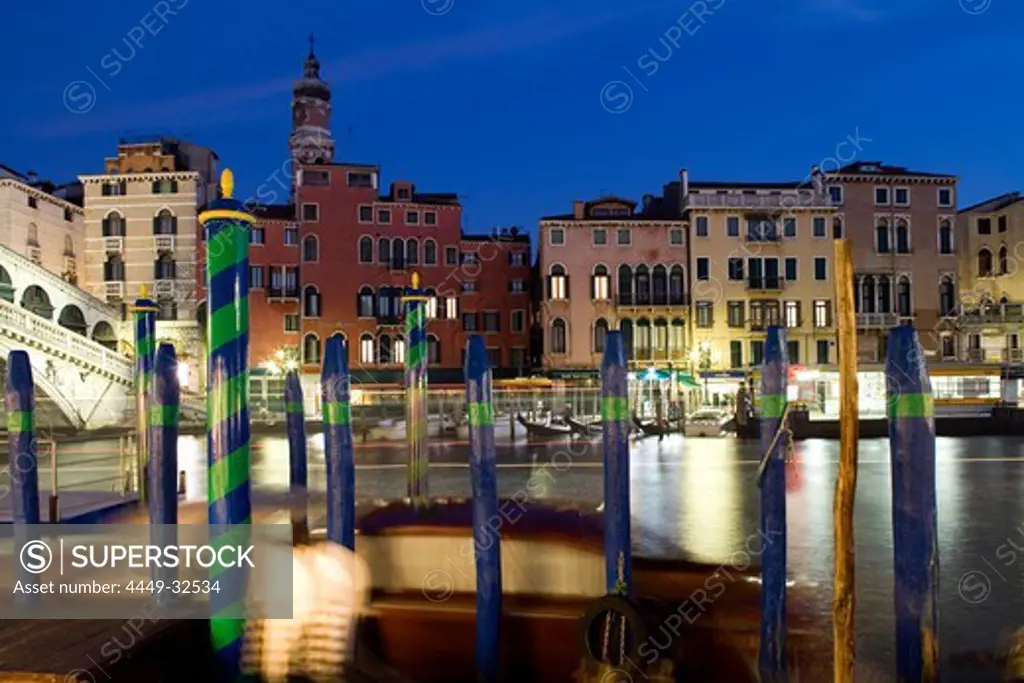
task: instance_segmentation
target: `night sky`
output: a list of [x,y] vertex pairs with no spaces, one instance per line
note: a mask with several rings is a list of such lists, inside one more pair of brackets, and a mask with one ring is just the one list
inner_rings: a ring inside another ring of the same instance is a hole
[[[644,192],[656,193],[684,167],[698,180],[776,180],[804,178],[811,166],[838,154],[961,176],[960,206],[1021,186],[1021,31],[1024,3],[1019,0],[569,0],[383,0],[361,1],[119,0],[110,3],[6,2],[0,31],[5,57],[0,113],[0,163],[58,181],[101,171],[103,158],[115,152],[117,137],[155,132],[179,136],[214,148],[235,172],[239,195],[251,193],[286,162],[291,83],[300,73],[312,30],[324,77],[332,86],[339,159],[382,164],[384,183],[409,178],[423,191],[454,191],[463,197],[468,231],[520,224],[534,230],[539,216],[570,211],[570,201],[610,192],[638,200]],[[857,138],[862,150],[839,142]]]

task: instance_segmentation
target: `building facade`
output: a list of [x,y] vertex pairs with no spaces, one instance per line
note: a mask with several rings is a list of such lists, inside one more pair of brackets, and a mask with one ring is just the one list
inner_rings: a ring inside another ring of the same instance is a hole
[[544,280],[539,315],[543,338],[542,362],[547,371],[584,370],[599,367],[608,330],[621,329],[628,359],[633,367],[686,366],[688,361],[688,330],[689,308],[687,224],[676,207],[649,195],[638,210],[636,201],[615,197],[573,202],[573,213],[544,217],[539,224],[539,276]]
[[901,323],[917,327],[927,357],[938,359],[955,342],[956,334],[943,319],[947,316],[941,305],[942,293],[952,286],[955,290],[958,267],[955,238],[957,179],[952,175],[922,172],[876,162],[863,161],[852,164],[824,176],[839,230],[852,241],[855,274],[859,361],[869,363],[884,363],[888,330]]

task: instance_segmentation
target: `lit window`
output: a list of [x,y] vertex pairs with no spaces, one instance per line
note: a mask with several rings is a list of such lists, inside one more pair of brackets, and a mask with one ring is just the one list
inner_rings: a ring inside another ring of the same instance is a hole
[[374,356],[375,346],[372,336],[368,334],[364,334],[360,339],[360,362],[370,364],[374,363],[375,355]]

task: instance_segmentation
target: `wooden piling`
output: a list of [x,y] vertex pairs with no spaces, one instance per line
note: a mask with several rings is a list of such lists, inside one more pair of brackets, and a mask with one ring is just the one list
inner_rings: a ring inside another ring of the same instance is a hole
[[853,520],[857,473],[858,427],[858,396],[856,326],[852,256],[852,245],[849,239],[835,240],[834,252],[838,334],[838,359],[840,374],[839,390],[840,398],[840,447],[839,470],[835,489],[833,514],[834,538],[833,653],[834,683],[854,683],[854,672],[856,649],[855,610],[855,550]]

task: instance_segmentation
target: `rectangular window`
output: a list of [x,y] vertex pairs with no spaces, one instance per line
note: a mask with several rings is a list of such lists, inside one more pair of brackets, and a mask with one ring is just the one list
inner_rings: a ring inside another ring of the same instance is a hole
[[509,265],[515,267],[523,267],[528,265],[527,259],[528,253],[526,252],[509,252]]
[[475,252],[461,252],[461,263],[464,264],[475,265],[479,263],[478,258],[478,254]]
[[448,319],[453,320],[458,318],[458,299],[454,296],[449,296],[445,301],[444,309],[445,313],[445,318]]
[[813,237],[820,238],[826,237],[827,233],[826,226],[826,218],[818,216],[813,218]]
[[815,257],[814,262],[815,281],[827,281],[828,277],[827,270],[827,257]]
[[560,228],[552,228],[549,234],[551,246],[560,246],[565,244],[565,236],[564,229]]
[[401,187],[397,189],[396,195],[398,199],[402,200],[406,200],[410,199],[410,192],[409,188],[405,187]]
[[493,333],[500,331],[500,314],[497,312],[484,312],[483,319],[484,332]]
[[788,328],[797,328],[801,326],[800,303],[799,301],[787,301],[784,303],[785,309],[785,326]]
[[464,312],[462,315],[462,322],[463,330],[472,332],[477,330],[477,317],[475,312]]
[[942,207],[948,207],[952,206],[952,193],[951,189],[947,188],[940,188],[938,191],[938,205]]
[[555,300],[563,300],[567,298],[567,277],[564,275],[555,275],[549,276],[550,284],[550,299]]
[[831,327],[831,301],[827,300],[814,300],[814,328],[827,328]]
[[671,246],[682,246],[684,243],[684,234],[682,229],[674,228],[669,230],[669,242]]
[[348,187],[362,187],[371,188],[375,186],[372,173],[363,173],[349,172],[347,176]]
[[909,188],[898,187],[894,189],[894,204],[898,206],[910,206]]
[[709,328],[713,327],[713,301],[696,301],[697,327],[702,328]]
[[251,245],[264,245],[265,232],[264,228],[259,228],[255,227],[250,230],[249,237],[250,235],[250,241],[249,239]]
[[65,208],[63,214],[64,212],[64,220],[68,222],[72,222],[73,220],[73,214],[70,208]]
[[830,201],[834,205],[842,205],[844,200],[843,197],[843,188],[840,186],[832,186],[828,188]]
[[478,291],[477,284],[475,281],[466,281],[461,284],[461,292],[474,292]]
[[734,340],[730,342],[730,367],[733,369],[738,369],[743,367],[743,355],[742,342],[740,341]]
[[522,333],[525,328],[525,311],[521,310],[512,310],[510,318],[510,330],[514,333]]
[[[742,281],[744,278],[744,262],[742,257],[730,257],[728,260],[728,276],[730,281]],[[700,261],[698,258],[698,265]],[[701,279],[698,275],[698,279]]]
[[527,363],[527,349],[517,347],[511,349],[511,365],[513,368],[522,369],[526,367]]
[[997,218],[998,232],[1003,233],[1007,232],[1008,223],[1007,222],[1007,215],[1002,215]]
[[27,205],[31,208],[38,208],[37,198],[33,196],[27,196]]
[[595,228],[592,233],[592,244],[595,246],[603,246],[607,244],[607,233],[605,229],[601,228]]
[[446,247],[445,254],[445,261],[446,265],[453,266],[458,265],[458,257],[459,253],[457,247],[451,246]]
[[874,192],[875,200],[875,205],[887,205],[890,203],[889,192],[889,188],[885,187],[876,187]]
[[786,257],[784,263],[784,277],[787,282],[798,282],[798,261],[796,257]]
[[709,270],[710,266],[708,257],[698,257],[696,261],[697,266],[696,271],[697,269],[696,280],[703,281],[709,280],[710,276]]
[[502,356],[500,348],[491,348],[489,346],[486,350],[491,368],[498,368],[502,366],[501,363]]
[[748,233],[747,238],[749,241],[762,242],[773,242],[778,240],[777,222],[773,219],[767,218],[748,218]]
[[829,351],[830,343],[826,340],[818,340],[816,343],[816,361],[818,365],[826,365],[830,364]]
[[621,246],[627,246],[631,244],[631,231],[628,229],[618,229],[617,232],[617,244]]
[[736,216],[727,216],[727,237],[740,237],[740,219]]
[[708,216],[697,216],[696,219],[696,237],[708,237]]
[[429,211],[424,213],[424,224],[428,226],[435,226],[437,223],[437,216],[436,212]]
[[373,223],[373,207],[368,205],[362,205],[358,207],[358,219],[360,223]]
[[787,341],[787,361],[791,364],[799,364],[799,341]]
[[300,316],[297,314],[284,314],[284,328],[285,332],[298,332],[300,325]]
[[284,228],[284,244],[287,246],[298,246],[298,228],[291,227],[293,228]]
[[759,366],[763,363],[764,355],[764,341],[760,340],[751,340],[751,366]]
[[387,209],[382,209],[378,211],[378,215],[377,222],[380,224],[384,224],[386,225],[391,223],[391,210]]
[[977,218],[977,228],[978,234],[985,235],[991,234],[991,218]]
[[316,222],[319,218],[319,209],[318,204],[312,204],[308,203],[302,205],[302,219],[305,221]]
[[745,301],[729,301],[727,310],[728,312],[728,326],[731,328],[743,328],[745,324]]
[[405,221],[406,225],[419,225],[419,211],[407,211],[406,214]]
[[250,289],[262,289],[264,286],[264,268],[261,266],[250,266],[249,273],[249,285]]
[[797,237],[797,221],[795,217],[784,217],[784,228],[783,235],[787,238],[793,238]]
[[513,293],[521,293],[526,291],[526,280],[516,279],[518,280],[509,280],[509,291]]
[[330,186],[330,173],[326,171],[303,170],[301,173],[301,184],[304,186]]

